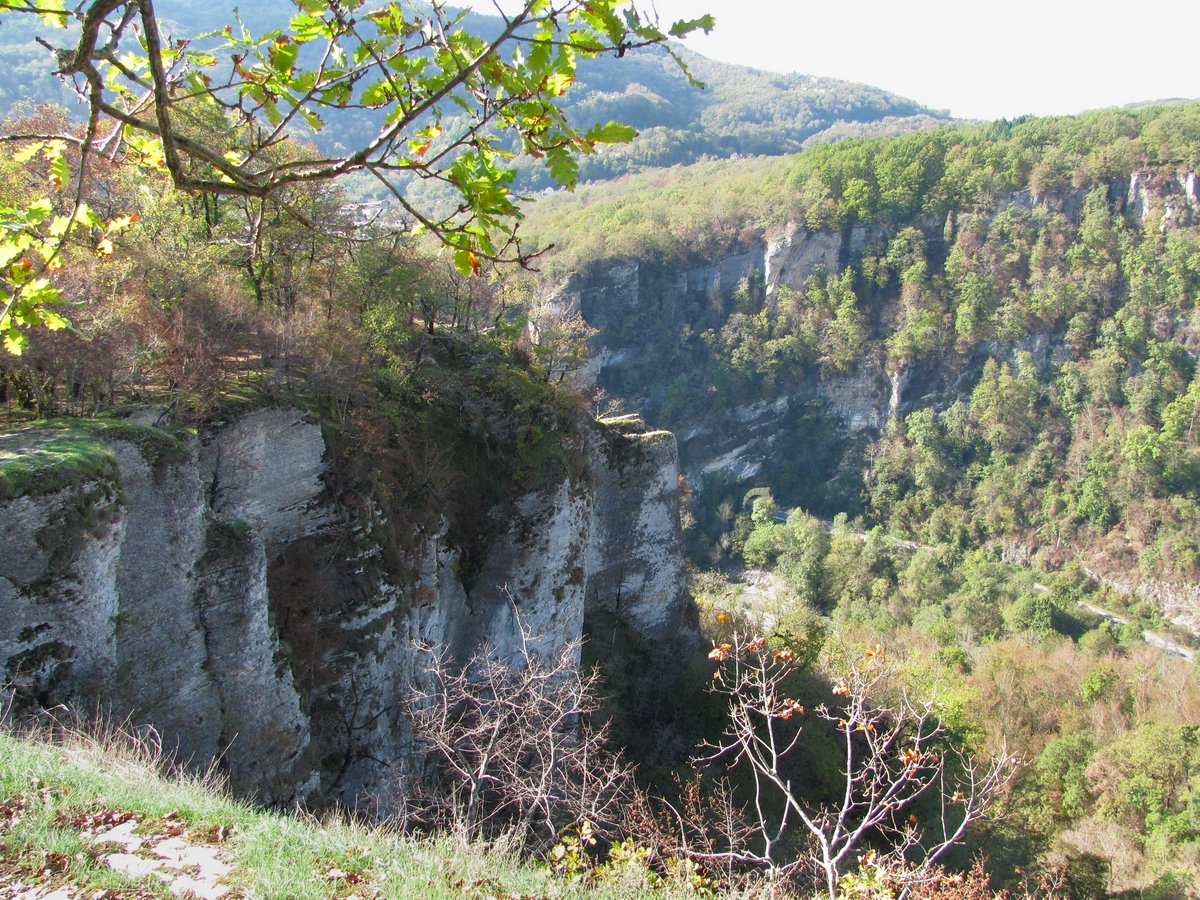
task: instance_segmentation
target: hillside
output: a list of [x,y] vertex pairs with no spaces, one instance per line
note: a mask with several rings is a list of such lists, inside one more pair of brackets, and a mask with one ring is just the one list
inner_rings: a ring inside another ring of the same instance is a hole
[[150,737],[111,727],[101,732],[68,729],[28,733],[0,730],[0,895],[11,897],[153,897],[186,894],[193,897],[248,896],[271,898],[391,897],[458,898],[465,896],[630,898],[638,896],[695,896],[684,879],[664,883],[644,866],[630,865],[574,885],[556,876],[550,867],[523,860],[510,848],[445,837],[421,839],[333,816],[319,822],[311,816],[266,811],[233,799],[217,777],[188,776],[173,768]]
[[[450,254],[429,236],[368,220],[342,180],[286,138],[231,126],[248,104],[270,118],[276,94],[314,84],[280,35],[176,144],[169,119],[213,95],[193,82],[159,92],[156,121],[124,120],[136,132],[163,137],[81,161],[61,110],[14,108],[0,153],[7,347],[0,372],[0,718],[41,723],[40,742],[0,729],[0,887],[154,893],[111,872],[95,834],[115,828],[128,876],[159,879],[163,860],[201,852],[244,894],[318,896],[668,894],[934,900],[992,897],[1166,900],[1200,893],[1200,202],[1200,103],[819,139],[888,126],[882,112],[923,113],[870,88],[728,68],[687,56],[711,91],[695,94],[655,55],[627,50],[619,0],[565,0],[589,48],[606,45],[626,68],[590,67],[572,116],[627,110],[649,140],[622,153],[565,126],[554,105],[574,69],[556,55],[559,7],[530,2],[543,16],[535,61],[488,57],[484,42],[389,18],[393,54],[337,75],[322,112],[362,89],[392,96],[398,128],[358,176],[390,166],[459,188],[465,223]],[[571,147],[608,179],[515,208],[506,154],[483,138],[450,162],[423,116],[439,109],[513,127],[513,139],[572,183]],[[538,276],[497,266],[490,231],[520,218],[530,239],[557,245]],[[138,726],[94,747],[46,720],[58,709],[105,710]],[[267,810],[345,808],[395,829],[314,826]],[[159,741],[207,783],[181,794],[150,775]],[[341,6],[318,2],[331,21],[301,20],[305,35],[351,35]],[[130,23],[146,6],[117,0],[85,8]],[[167,174],[171,146],[216,180]],[[327,130],[349,142],[367,122],[349,117]],[[268,2],[250,11],[259,29],[284,7]],[[255,810],[209,792],[214,776]],[[198,6],[165,10],[194,29]],[[339,51],[370,61],[374,47],[352,42]]]
[[[1131,543],[1139,577],[1193,580],[1199,575],[1188,552],[1197,486],[1191,415],[1198,336],[1194,302],[1197,214],[1195,129],[1200,107],[1191,105],[936,130],[894,139],[862,140],[821,147],[783,161],[709,165],[602,187],[538,205],[530,229],[560,250],[545,263],[551,275],[574,272],[557,298],[599,328],[599,384],[656,423],[680,433],[692,483],[737,470],[734,460],[714,461],[765,430],[740,456],[759,460],[730,485],[768,484],[783,500],[831,515],[842,510],[936,544],[930,513],[946,500],[917,500],[924,486],[887,455],[905,446],[903,419],[930,415],[943,434],[953,416],[964,416],[955,456],[938,461],[940,485],[961,484],[967,509],[988,473],[987,539],[1029,544],[1044,527],[1072,537],[1077,549]],[[854,459],[825,444],[817,461],[797,464],[784,444],[760,445],[775,430],[795,427],[797,394],[831,407],[813,414],[860,446]],[[1061,501],[996,517],[998,496],[1019,503],[995,482],[1042,455],[1040,486],[1062,491]],[[986,398],[988,379],[1025,379],[1019,430],[1007,386],[994,401]],[[1128,532],[1131,509],[1150,514],[1156,550]],[[1134,434],[1152,445],[1155,465],[1131,473]],[[1102,409],[1109,425],[1106,435],[1085,424]],[[1009,404],[994,425],[983,404]],[[848,406],[838,409],[837,385],[844,385]]]
[[[707,84],[704,91],[694,88],[664,50],[634,50],[620,59],[605,57],[581,61],[578,80],[564,103],[572,120],[583,127],[614,120],[632,125],[644,133],[631,145],[583,161],[582,180],[606,180],[628,172],[730,156],[777,155],[796,151],[808,143],[861,134],[899,133],[946,123],[948,116],[875,87],[811,75],[779,75],[714,61],[684,49],[681,54],[695,77]],[[50,100],[75,108],[73,96],[49,71],[47,51],[32,41],[39,30],[22,18],[0,28],[0,59],[9,75],[0,89],[0,98],[10,109],[22,101]],[[179,0],[160,0],[155,9],[171,34],[196,35],[219,28],[233,16],[234,2],[198,5]],[[338,152],[367,143],[378,125],[363,111],[339,115],[319,135],[300,135],[314,140],[324,152]],[[284,29],[297,8],[288,0],[268,0],[238,8],[243,22],[254,34]],[[521,166],[520,182],[525,190],[540,190],[553,184],[547,172],[531,160]],[[470,13],[462,27],[485,35],[500,30],[498,18]]]
[[[785,159],[715,162],[598,185],[539,204],[528,225],[559,252],[546,260],[539,316],[577,316],[594,330],[592,361],[576,377],[600,408],[632,410],[677,434],[689,491],[689,540],[694,564],[714,571],[693,585],[703,608],[720,611],[732,596],[752,611],[767,596],[825,618],[837,634],[868,634],[926,656],[930,679],[961,688],[965,730],[980,729],[1033,761],[1016,801],[1027,830],[1006,847],[1045,839],[1048,854],[1099,878],[1069,896],[1191,896],[1198,883],[1195,790],[1178,791],[1196,769],[1196,668],[1143,647],[1142,629],[1176,628],[1177,640],[1196,646],[1200,618],[1200,105],[1188,104],[1001,122],[823,145]],[[986,851],[994,866],[1027,865],[995,842]],[[1153,775],[1136,759],[1172,760]],[[1133,781],[1153,786],[1142,807]]]
[[640,51],[623,60],[601,59],[585,62],[568,108],[579,122],[618,120],[632,125],[642,132],[634,144],[586,161],[580,174],[584,181],[600,181],[641,170],[737,156],[775,156],[795,152],[809,144],[861,134],[889,134],[926,128],[949,121],[947,116],[875,87],[811,75],[781,75],[714,61],[685,49],[680,53],[693,75],[706,85],[702,92],[691,87],[664,51]]

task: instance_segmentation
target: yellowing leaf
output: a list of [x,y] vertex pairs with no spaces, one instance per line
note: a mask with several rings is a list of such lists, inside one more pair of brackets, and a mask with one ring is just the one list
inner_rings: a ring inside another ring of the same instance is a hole
[[52,331],[60,330],[68,326],[68,321],[59,314],[49,310],[43,309],[40,312],[42,323],[47,328]]
[[465,275],[479,274],[482,268],[481,263],[477,255],[471,250],[465,248],[461,248],[455,251],[454,258],[455,265],[460,274]]
[[[10,325],[4,335],[3,341],[5,349],[10,355],[17,356],[21,355],[27,340],[26,336],[16,328]],[[0,319],[0,325],[4,324],[3,319]]]
[[37,142],[29,145],[16,152],[13,157],[14,161],[24,164],[30,162],[45,146],[45,142]]
[[572,74],[558,72],[547,78],[545,82],[545,88],[546,92],[553,96],[560,96],[566,93],[569,88],[575,83],[575,76]]

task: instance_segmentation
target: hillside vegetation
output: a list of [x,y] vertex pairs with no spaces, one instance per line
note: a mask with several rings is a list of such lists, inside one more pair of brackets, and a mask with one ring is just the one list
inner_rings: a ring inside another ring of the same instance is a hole
[[655,889],[648,882],[648,870],[635,864],[607,879],[576,887],[556,876],[552,869],[522,860],[511,846],[467,842],[450,835],[421,839],[336,816],[319,822],[311,817],[264,811],[230,797],[217,778],[182,774],[173,768],[155,745],[153,733],[108,727],[98,732],[94,726],[85,731],[77,727],[0,732],[0,894],[21,897],[25,891],[62,892],[56,896],[169,897],[189,889],[201,895],[307,898],[366,896],[382,898],[539,897],[578,897],[696,896],[683,882]]
[[[1197,499],[1200,483],[1196,299],[1200,284],[1200,204],[1188,177],[1199,161],[1200,107],[1193,105],[942,129],[891,139],[848,141],[778,161],[709,165],[647,175],[538,205],[531,229],[561,249],[546,265],[551,274],[598,266],[603,259],[633,257],[667,269],[746,250],[789,224],[843,236],[841,267],[815,271],[801,286],[767,292],[752,276],[730,296],[714,296],[669,318],[652,308],[620,328],[653,353],[653,364],[622,377],[659,398],[649,412],[673,430],[807,382],[865,371],[913,381],[903,394],[904,413],[865,455],[854,487],[816,501],[821,512],[858,514],[900,536],[963,549],[996,541],[1050,553],[1065,545],[1108,549],[1144,578],[1191,581],[1199,577]],[[815,480],[781,464],[767,480],[787,505],[814,506],[799,489]]]
[[[231,885],[261,896],[524,896],[765,891],[836,898],[978,897],[1003,888],[1021,896],[1186,898],[1200,891],[1200,690],[1195,664],[1145,643],[1143,631],[1168,632],[1200,578],[1200,193],[1200,105],[1181,105],[935,129],[816,145],[792,157],[713,161],[634,175],[543,200],[527,221],[535,237],[560,245],[546,275],[586,280],[629,257],[663,277],[733,255],[760,255],[776,237],[830,236],[838,261],[770,291],[759,271],[735,285],[654,297],[593,337],[630,358],[610,396],[683,433],[782,397],[792,422],[750,484],[703,476],[680,492],[696,568],[691,584],[707,648],[648,647],[618,621],[598,623],[585,653],[602,668],[616,701],[594,716],[638,765],[633,819],[598,837],[586,821],[539,820],[554,833],[518,861],[499,844],[466,846],[417,819],[404,835],[274,816],[192,787],[167,786],[108,742],[98,755],[0,732],[0,876],[112,892],[151,889],[114,876],[81,832],[136,820],[151,834],[199,835],[232,865]],[[0,447],[0,498],[79,485],[113,470],[102,435],[138,440],[166,458],[183,446],[175,437],[98,416],[153,402],[178,423],[199,427],[244,405],[296,402],[319,419],[333,446],[326,485],[346,513],[374,517],[401,555],[405,537],[457,523],[455,574],[478,577],[476,547],[519,490],[587,471],[573,425],[602,409],[562,387],[595,331],[577,316],[554,322],[528,279],[471,277],[415,237],[365,223],[337,184],[290,182],[274,200],[176,192],[164,174],[96,160],[79,190],[98,213],[56,248],[53,269],[72,327],[33,329],[25,353],[0,360],[0,401],[10,435]],[[645,144],[587,161],[598,177],[663,162],[795,148],[824,134],[927,123],[924,110],[875,90],[729,69],[688,57],[712,91],[689,107],[654,55],[632,55],[633,76],[611,81],[602,67],[577,102],[579,116],[627,116],[646,129]],[[898,385],[895,408],[881,427],[849,434],[821,397],[822,385],[856,377],[873,389]],[[24,210],[57,178],[53,161],[0,152],[0,206]],[[21,109],[5,126],[8,134],[69,131],[62,109]],[[438,770],[451,814],[474,767]],[[788,750],[768,758],[743,749],[765,732]],[[328,226],[311,230],[280,210],[279,200]],[[1002,772],[979,805],[976,773]],[[519,816],[499,802],[494,822],[516,827]],[[938,842],[962,822],[964,847]],[[830,834],[845,853],[831,862]]]
[[[1063,889],[1073,896],[1190,896],[1197,888],[1197,685],[1194,665],[1145,646],[1141,632],[1181,625],[1173,641],[1195,642],[1200,571],[1200,198],[1194,184],[1200,157],[1200,106],[1190,104],[966,126],[820,146],[786,159],[713,163],[638,176],[538,204],[531,228],[560,249],[544,266],[551,283],[600,284],[614,262],[639,261],[645,307],[615,314],[592,300],[606,324],[595,341],[619,355],[621,366],[599,374],[610,400],[640,408],[653,423],[687,434],[717,431],[779,397],[790,411],[753,481],[731,482],[715,471],[693,483],[691,543],[696,564],[722,570],[699,577],[694,591],[715,613],[735,598],[750,611],[763,603],[762,575],[742,576],[741,567],[770,570],[776,609],[825,617],[839,634],[873,635],[929,661],[928,678],[956,698],[960,728],[1005,740],[1029,759],[1007,841],[990,840],[985,853],[999,869],[1058,857],[1092,881]],[[800,285],[766,287],[761,267],[732,290],[693,290],[672,274],[759,252],[777,235],[833,234],[838,265],[814,268]],[[899,414],[874,431],[847,432],[826,392],[846,383],[875,393],[886,417],[891,386],[899,384]]]

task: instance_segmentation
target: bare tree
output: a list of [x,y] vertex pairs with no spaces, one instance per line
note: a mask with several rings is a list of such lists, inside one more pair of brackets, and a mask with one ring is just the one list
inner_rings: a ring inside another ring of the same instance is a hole
[[[937,862],[972,824],[986,819],[989,808],[1010,783],[1019,768],[1019,759],[1004,752],[981,761],[950,742],[933,700],[915,701],[903,690],[890,690],[897,670],[879,645],[871,648],[833,685],[840,702],[808,711],[787,693],[787,681],[797,668],[789,646],[771,650],[763,639],[734,634],[730,642],[715,646],[709,656],[720,665],[713,678],[712,690],[727,699],[730,719],[721,741],[707,746],[700,764],[724,764],[749,770],[753,791],[750,811],[759,848],[742,847],[730,853],[741,861],[764,866],[776,877],[785,877],[808,866],[821,875],[830,899],[837,896],[839,881],[853,851],[869,839],[887,844],[887,851],[871,853],[873,867],[892,882],[901,898],[941,877]],[[815,720],[836,731],[844,753],[844,784],[839,801],[816,807],[802,798],[793,785],[789,758],[797,748],[803,721]],[[931,827],[905,811],[931,788],[939,797],[941,814]],[[793,830],[806,837],[806,852],[796,853]]]
[[514,658],[504,659],[493,646],[485,646],[460,665],[445,650],[422,646],[429,659],[427,685],[408,702],[417,748],[401,780],[413,820],[424,827],[449,827],[473,839],[515,829],[523,839],[548,845],[567,824],[588,821],[601,833],[619,826],[623,804],[632,791],[632,769],[607,747],[605,727],[594,727],[590,717],[599,709],[599,675],[578,668],[579,643],[568,643],[546,658],[538,654],[524,632]]

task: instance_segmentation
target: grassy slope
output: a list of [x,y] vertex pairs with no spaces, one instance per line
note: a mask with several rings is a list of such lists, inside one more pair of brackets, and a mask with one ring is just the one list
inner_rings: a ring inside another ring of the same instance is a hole
[[77,889],[82,897],[104,890],[116,892],[105,896],[170,896],[165,885],[150,877],[135,881],[109,870],[94,846],[81,837],[79,822],[120,812],[136,813],[140,831],[153,832],[173,827],[191,841],[213,844],[235,868],[226,880],[235,895],[263,898],[386,897],[456,898],[465,897],[664,897],[678,893],[670,889],[649,890],[639,883],[612,883],[573,888],[556,879],[546,870],[501,847],[465,844],[447,835],[421,840],[339,818],[322,823],[306,816],[263,811],[229,797],[212,778],[159,775],[158,755],[131,736],[115,730],[99,740],[73,733],[56,742],[0,730],[0,896],[13,883]]
[[115,459],[109,446],[112,441],[128,441],[137,445],[147,460],[154,465],[180,461],[188,456],[187,446],[180,436],[161,429],[116,419],[87,419],[59,418],[23,423],[8,433],[0,422],[0,501],[49,493],[91,480],[115,477]]

